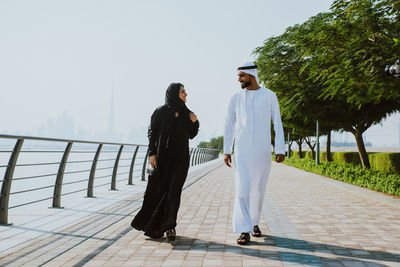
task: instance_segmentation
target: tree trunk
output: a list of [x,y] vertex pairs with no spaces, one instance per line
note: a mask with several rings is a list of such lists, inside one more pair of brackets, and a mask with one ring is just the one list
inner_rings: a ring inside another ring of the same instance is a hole
[[293,142],[291,140],[288,144],[288,157],[289,159],[292,155],[291,150],[292,152],[291,147]]
[[326,151],[327,162],[328,162],[332,161],[331,154],[331,131],[329,131],[327,136]]
[[298,148],[299,158],[302,158],[302,143],[304,142],[300,141],[301,142],[296,141],[297,145],[298,143]]
[[364,168],[370,169],[370,164],[367,152],[366,151],[364,142],[362,136],[362,132],[356,130],[356,131],[352,133],[354,134],[359,152],[360,159],[363,167]]
[[316,144],[312,145],[310,141],[306,139],[305,138],[306,143],[309,147],[311,151],[311,156],[314,161],[315,159],[315,151],[314,149]]
[[311,150],[311,156],[314,161],[316,157],[315,154],[314,146]]

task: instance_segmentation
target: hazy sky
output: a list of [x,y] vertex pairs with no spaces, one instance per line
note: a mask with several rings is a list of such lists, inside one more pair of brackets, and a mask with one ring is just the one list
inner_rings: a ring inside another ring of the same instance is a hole
[[[283,1],[263,0],[240,1],[236,0],[205,0],[201,1],[181,0],[143,1],[129,0],[46,0],[0,0],[0,96],[1,127],[0,132],[16,133],[30,132],[45,124],[50,117],[56,118],[66,111],[73,117],[76,127],[95,133],[103,131],[108,128],[111,92],[114,87],[115,122],[116,130],[126,139],[133,125],[140,130],[148,125],[150,116],[156,107],[164,103],[165,88],[172,82],[183,82],[188,93],[188,107],[198,115],[202,138],[222,134],[226,107],[230,96],[241,89],[237,81],[236,69],[239,64],[253,59],[251,52],[269,37],[281,34],[286,27],[303,22],[313,15],[329,9],[332,0],[287,0]],[[388,144],[397,144],[399,115],[388,125],[393,141]],[[378,129],[375,136],[388,132]]]

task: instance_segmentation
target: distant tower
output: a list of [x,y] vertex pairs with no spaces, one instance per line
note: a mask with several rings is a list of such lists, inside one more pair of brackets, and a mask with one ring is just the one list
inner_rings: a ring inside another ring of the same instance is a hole
[[107,136],[110,140],[114,140],[116,136],[115,135],[115,129],[114,110],[114,92],[113,77],[112,79],[112,88],[110,104],[109,122],[108,123]]

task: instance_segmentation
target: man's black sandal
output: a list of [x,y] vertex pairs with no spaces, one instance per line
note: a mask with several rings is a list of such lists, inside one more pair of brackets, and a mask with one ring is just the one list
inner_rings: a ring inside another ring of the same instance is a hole
[[250,234],[248,233],[241,233],[241,234],[237,240],[237,243],[240,245],[245,245],[250,242]]
[[259,225],[255,225],[253,228],[253,232],[255,233],[251,234],[255,237],[260,237],[261,235],[261,231],[259,227],[257,226]]
[[169,241],[175,241],[176,235],[176,233],[175,228],[173,228],[166,231],[166,236]]

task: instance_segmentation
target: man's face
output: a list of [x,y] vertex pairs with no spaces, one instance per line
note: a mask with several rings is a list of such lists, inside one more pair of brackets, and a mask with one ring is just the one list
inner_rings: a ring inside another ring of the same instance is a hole
[[250,75],[241,71],[239,71],[238,74],[238,81],[240,82],[241,86],[242,90],[243,89],[251,85],[251,79]]

